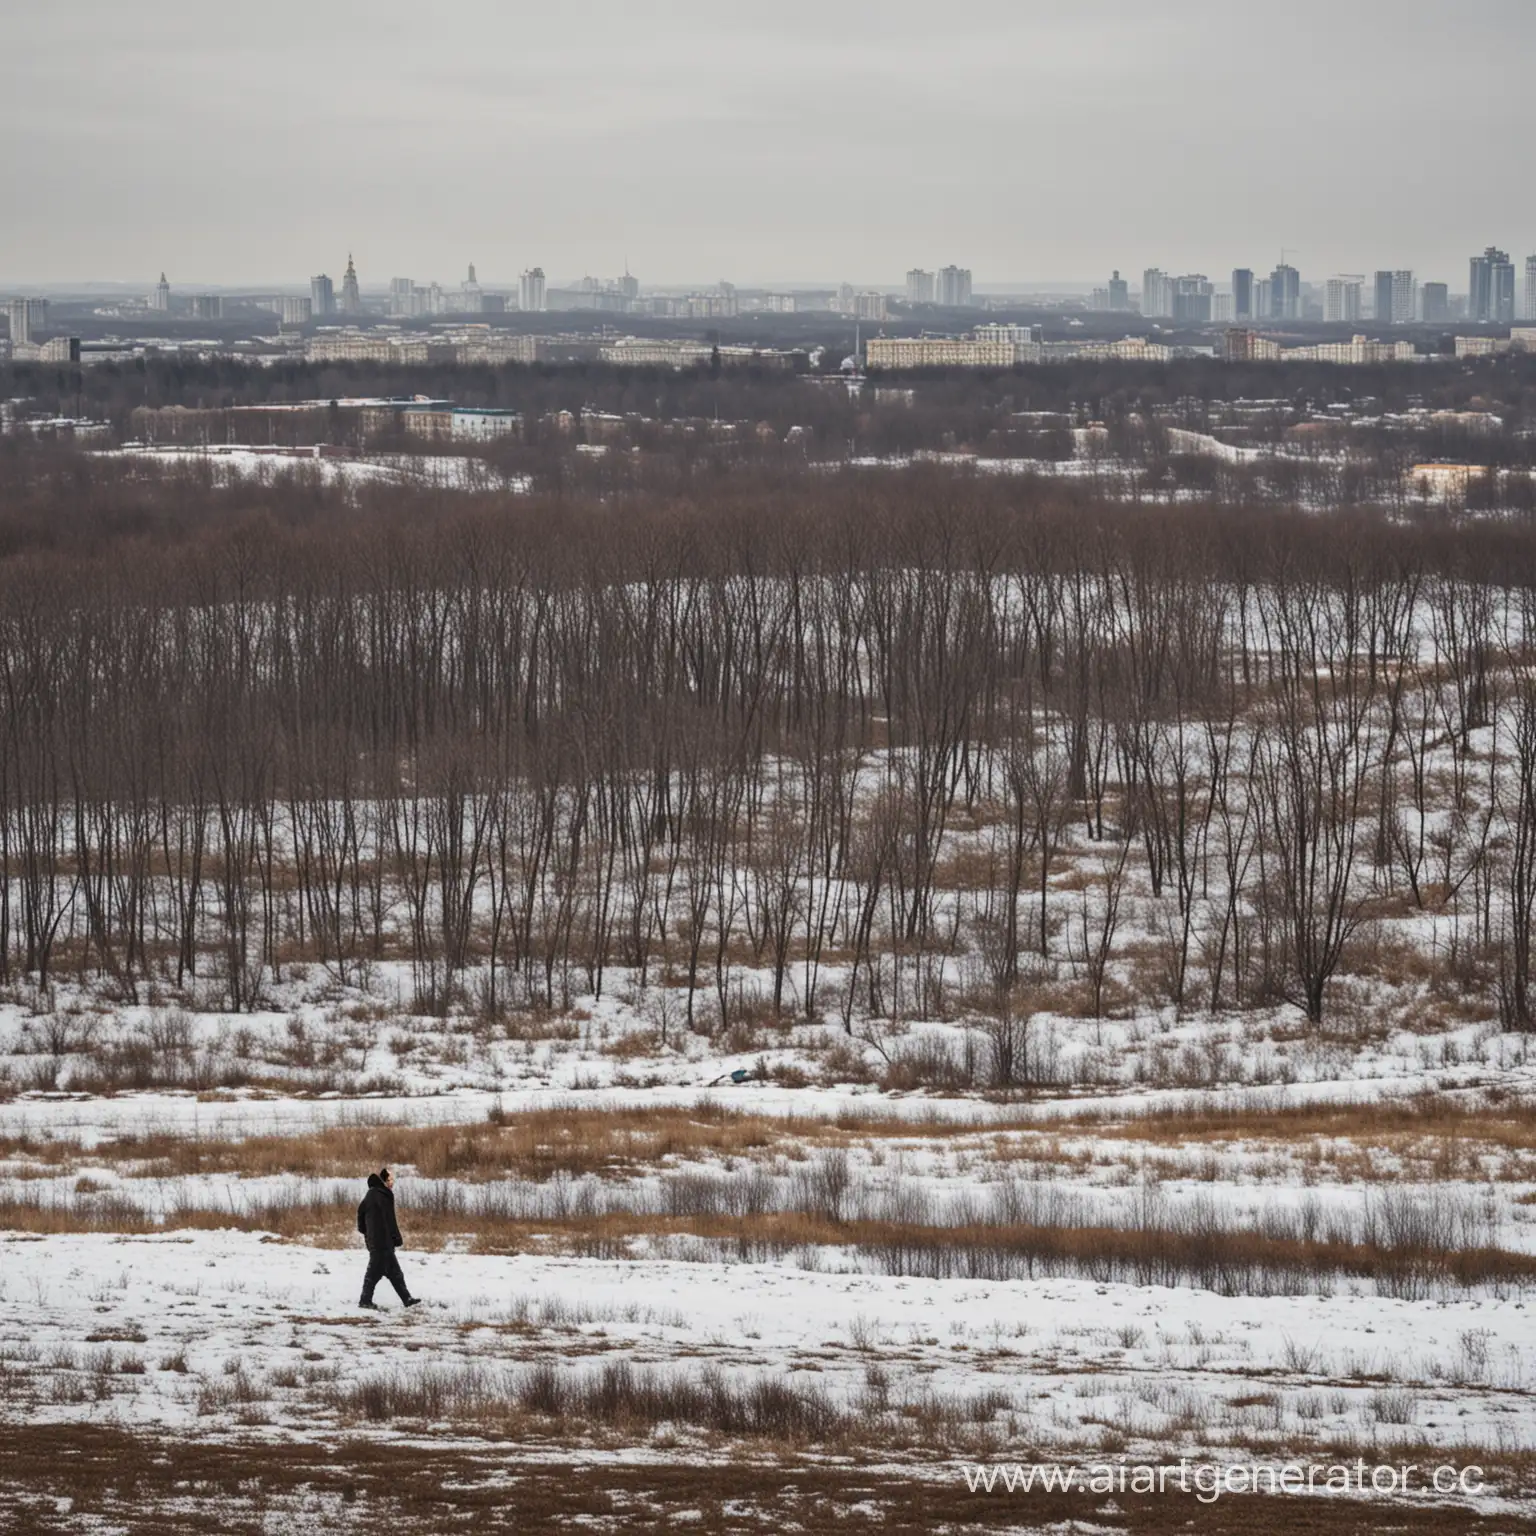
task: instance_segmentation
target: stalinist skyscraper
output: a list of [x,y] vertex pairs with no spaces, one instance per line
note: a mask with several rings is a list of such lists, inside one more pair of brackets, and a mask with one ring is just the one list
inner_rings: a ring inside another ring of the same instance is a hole
[[350,252],[348,262],[343,279],[340,304],[341,313],[356,314],[361,313],[361,305],[357,272]]

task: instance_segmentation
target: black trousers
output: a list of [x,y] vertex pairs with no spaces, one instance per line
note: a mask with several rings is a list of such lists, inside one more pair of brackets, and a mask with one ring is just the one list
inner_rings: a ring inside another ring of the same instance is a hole
[[381,1279],[388,1279],[403,1303],[410,1297],[397,1257],[392,1249],[387,1251],[369,1250],[369,1261],[362,1289],[361,1302],[366,1303],[373,1301],[375,1288]]

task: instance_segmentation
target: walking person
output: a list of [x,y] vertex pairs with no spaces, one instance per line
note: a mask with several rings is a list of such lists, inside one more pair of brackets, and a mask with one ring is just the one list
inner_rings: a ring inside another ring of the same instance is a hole
[[421,1300],[409,1294],[395,1251],[403,1243],[394,1210],[393,1177],[386,1167],[368,1176],[367,1192],[358,1209],[357,1220],[358,1230],[365,1238],[369,1259],[359,1306],[366,1309],[381,1310],[372,1297],[380,1279],[389,1279],[406,1309],[418,1305]]

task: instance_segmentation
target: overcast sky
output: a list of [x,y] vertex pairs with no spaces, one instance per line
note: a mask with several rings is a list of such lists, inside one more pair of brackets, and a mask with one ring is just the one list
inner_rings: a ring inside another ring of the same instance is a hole
[[395,275],[457,283],[471,259],[491,284],[539,263],[554,281],[630,268],[644,283],[847,281],[893,286],[908,266],[969,265],[978,284],[1103,278],[1153,265],[1225,278],[1235,264],[1267,270],[1287,246],[1306,279],[1402,264],[1465,289],[1469,252],[1495,241],[1521,261],[1536,248],[1536,0],[817,0],[568,0],[564,3],[264,0],[255,6],[192,0],[19,0],[7,8],[0,73],[0,284],[151,279],[164,267],[174,285],[298,282],[323,269],[338,279],[351,248],[366,289]]

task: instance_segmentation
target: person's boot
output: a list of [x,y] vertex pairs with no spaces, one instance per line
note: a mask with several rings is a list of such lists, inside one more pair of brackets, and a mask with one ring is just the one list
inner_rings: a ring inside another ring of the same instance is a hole
[[382,1310],[375,1301],[363,1299],[358,1304],[361,1309],[374,1310]]
[[408,1309],[416,1306],[422,1304],[422,1299],[418,1297],[408,1297],[404,1302],[403,1306]]

